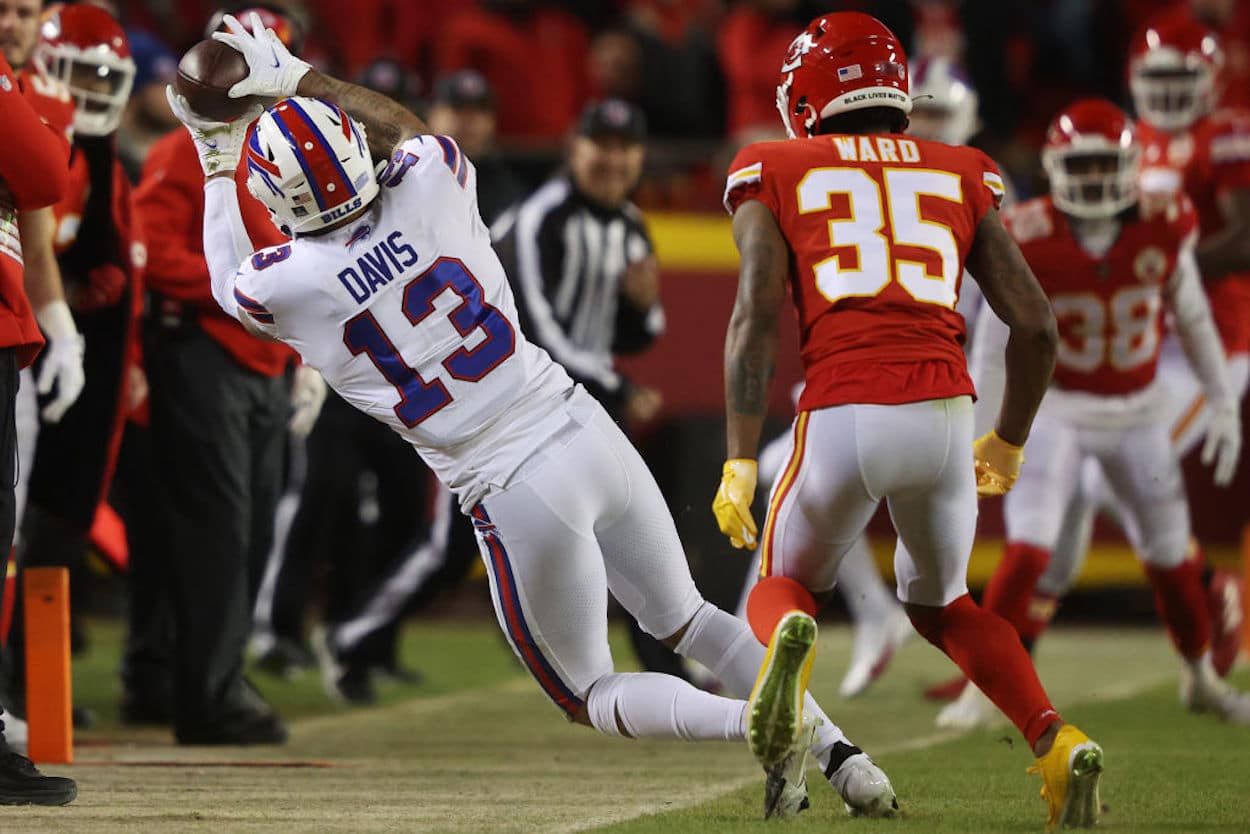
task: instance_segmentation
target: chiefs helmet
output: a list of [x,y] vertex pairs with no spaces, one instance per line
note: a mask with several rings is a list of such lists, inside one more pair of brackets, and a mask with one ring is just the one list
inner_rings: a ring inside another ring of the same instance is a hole
[[93,136],[109,135],[117,129],[132,88],[136,70],[127,38],[121,26],[107,11],[93,5],[59,5],[51,8],[44,15],[35,56],[49,74],[67,85],[75,101],[74,128],[77,133]]
[[1147,25],[1136,37],[1131,48],[1129,67],[1129,85],[1137,115],[1154,127],[1167,131],[1183,130],[1215,107],[1217,75],[1222,64],[1222,55],[1215,32],[1186,14],[1168,14]]
[[965,145],[979,128],[978,117],[978,96],[970,82],[949,59],[941,57],[919,59],[909,66],[912,101],[911,120],[907,133],[922,139],[927,139],[954,145]]
[[1112,217],[1137,202],[1139,170],[1142,151],[1132,122],[1126,113],[1109,101],[1101,99],[1083,99],[1069,106],[1052,121],[1042,153],[1042,164],[1050,180],[1052,201],[1063,213],[1082,219],[1104,219]]
[[247,31],[251,32],[251,14],[256,13],[265,27],[275,32],[279,39],[293,54],[297,55],[301,52],[303,43],[303,31],[297,20],[274,6],[256,5],[239,8],[236,12],[221,8],[212,14],[208,22],[205,31],[205,39],[211,38],[214,32],[225,31],[224,16],[231,13]]
[[783,61],[777,95],[777,105],[788,135],[792,138],[813,136],[821,120],[844,112],[871,107],[889,107],[899,109],[905,116],[913,106],[909,95],[907,61],[903,48],[893,33],[877,19],[862,13],[842,12],[826,14],[812,21],[792,42]]
[[369,204],[378,195],[379,187],[364,127],[337,106],[321,99],[302,97],[293,97],[281,101],[266,110],[258,119],[245,149],[249,192],[269,209],[275,225],[287,235],[314,233],[342,220],[353,212]]

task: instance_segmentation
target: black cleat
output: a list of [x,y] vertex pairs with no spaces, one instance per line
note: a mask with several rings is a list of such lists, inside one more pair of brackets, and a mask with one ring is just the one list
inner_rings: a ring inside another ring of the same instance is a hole
[[60,806],[71,802],[77,797],[77,785],[71,778],[42,775],[29,759],[5,748],[0,740],[0,805],[29,805]]

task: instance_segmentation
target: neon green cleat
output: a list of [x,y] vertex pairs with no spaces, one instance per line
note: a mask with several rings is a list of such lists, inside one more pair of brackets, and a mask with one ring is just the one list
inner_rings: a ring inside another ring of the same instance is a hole
[[791,611],[781,619],[773,632],[763,664],[749,700],[747,739],[753,755],[767,769],[784,759],[794,745],[802,727],[804,698],[815,654],[817,626],[813,617],[801,611]]

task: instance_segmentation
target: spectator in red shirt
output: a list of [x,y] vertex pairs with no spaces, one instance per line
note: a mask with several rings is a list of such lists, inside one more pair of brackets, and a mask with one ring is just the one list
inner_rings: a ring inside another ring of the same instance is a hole
[[776,92],[780,66],[791,43],[801,30],[802,22],[794,19],[799,0],[747,0],[736,7],[726,16],[718,36],[718,51],[721,67],[725,76],[728,107],[727,125],[730,138],[739,144],[771,138],[785,138],[776,107]]
[[568,13],[533,0],[483,0],[481,7],[464,11],[450,19],[435,46],[435,68],[439,75],[467,68],[476,69],[487,79],[497,95],[499,134],[503,140],[553,143],[564,138],[588,96],[587,71],[589,37],[584,25]]

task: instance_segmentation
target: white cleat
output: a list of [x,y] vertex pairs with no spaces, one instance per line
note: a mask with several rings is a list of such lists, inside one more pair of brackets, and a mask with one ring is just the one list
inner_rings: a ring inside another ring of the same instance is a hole
[[1000,713],[990,700],[970,681],[957,699],[949,704],[940,711],[936,720],[936,726],[943,729],[968,730],[992,725],[998,722]]
[[821,722],[817,717],[807,717],[804,721],[795,743],[781,761],[766,770],[765,819],[789,819],[809,807],[806,777],[809,761],[809,750],[813,742],[816,729]]
[[845,758],[829,778],[830,783],[843,799],[847,813],[852,816],[883,817],[893,816],[898,810],[896,794],[886,774],[865,754],[857,748],[849,748],[853,753]]
[[1231,723],[1250,726],[1250,694],[1236,689],[1219,677],[1215,670],[1208,651],[1198,663],[1184,665],[1180,686],[1180,701],[1190,711],[1196,713],[1209,713]]
[[851,661],[839,689],[842,698],[851,698],[861,694],[885,672],[894,653],[914,632],[909,619],[901,606],[894,606],[884,619],[877,622],[856,624]]

